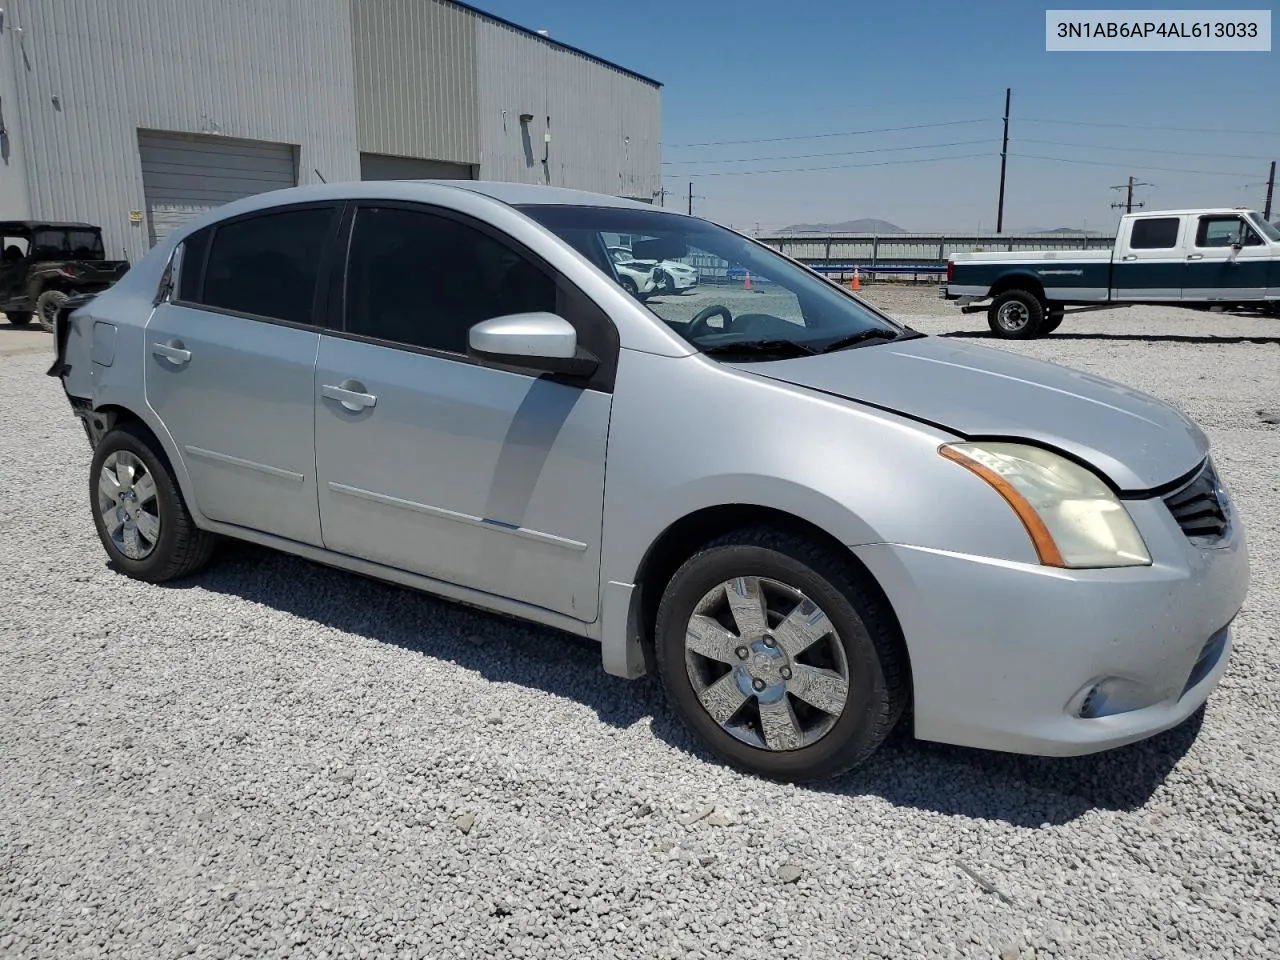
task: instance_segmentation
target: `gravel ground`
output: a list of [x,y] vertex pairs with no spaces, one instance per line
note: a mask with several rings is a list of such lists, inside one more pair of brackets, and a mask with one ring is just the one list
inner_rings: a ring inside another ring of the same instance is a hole
[[[1052,339],[1000,346],[1110,376],[1178,403],[1207,429],[1249,532],[1254,575],[1230,670],[1202,716],[1149,742],[1091,758],[1047,761],[894,740],[868,768],[821,788],[792,788],[745,778],[709,761],[672,721],[655,684],[608,678],[594,649],[576,640],[246,546],[228,546],[210,571],[178,586],[148,587],[111,571],[94,536],[86,501],[88,447],[46,368],[46,351],[0,357],[0,518],[6,575],[0,589],[0,956],[7,957],[686,957],[1207,957],[1280,955],[1280,703],[1280,508],[1280,430],[1256,412],[1280,407],[1280,321],[1139,307],[1072,317]],[[986,320],[938,302],[932,288],[869,288],[865,294],[924,331],[982,335]]]

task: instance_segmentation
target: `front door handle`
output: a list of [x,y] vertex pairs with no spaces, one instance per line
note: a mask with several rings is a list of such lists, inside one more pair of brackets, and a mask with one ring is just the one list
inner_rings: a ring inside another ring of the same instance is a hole
[[1192,260],[1199,260],[1203,259],[1203,255],[1197,254],[1191,254],[1187,256],[1187,260],[1191,261]]
[[352,412],[358,412],[376,405],[377,397],[367,392],[365,386],[358,381],[349,378],[336,385],[322,385],[322,395],[326,398],[337,401],[346,409]]
[[152,354],[178,364],[185,364],[191,360],[191,351],[184,348],[180,340],[172,339],[166,342],[157,342],[152,345]]
[[1131,254],[1122,256],[1122,261],[1132,261],[1138,259],[1137,255]]

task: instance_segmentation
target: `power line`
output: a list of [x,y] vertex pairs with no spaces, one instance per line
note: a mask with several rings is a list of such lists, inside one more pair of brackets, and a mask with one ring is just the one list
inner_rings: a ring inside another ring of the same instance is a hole
[[[795,117],[796,111],[794,106],[765,110],[756,109],[728,112],[717,111],[702,116],[713,116],[718,119],[748,116],[756,117],[783,114]],[[976,94],[950,97],[929,97],[929,104],[982,100],[987,100],[987,95]],[[815,107],[828,114],[837,111],[849,109],[863,109],[867,106],[866,102],[831,106],[815,103]],[[919,106],[921,101],[918,97],[894,101],[886,101],[876,100],[874,105],[878,107]]]
[[836,132],[807,135],[700,142],[668,145],[672,149],[681,148],[762,143],[831,138],[835,137],[863,135],[877,133],[893,132],[990,122],[994,118],[978,118],[974,119],[941,122],[895,127]]
[[999,142],[997,138],[955,141],[933,144],[872,148],[862,150],[827,152],[799,155],[778,155],[744,158],[706,159],[679,161],[662,161],[663,165],[720,164],[838,157],[909,150],[932,149],[968,145],[991,144]]
[[1086,144],[1062,141],[1046,140],[1019,137],[1012,138],[1013,142],[1073,147],[1077,148],[1117,152],[1133,152],[1156,153],[1173,156],[1186,156],[1209,157],[1228,159],[1269,160],[1270,156],[1254,155],[1236,155],[1213,152],[1176,151],[1154,148],[1120,147],[1114,147],[1095,144]]
[[1196,128],[1144,125],[1125,123],[1116,123],[1058,120],[1042,118],[1025,118],[1019,117],[1020,122],[1054,124],[1129,129],[1138,129],[1195,133],[1216,133],[1273,136],[1280,136],[1280,130],[1274,131],[1213,128]]
[[956,160],[984,157],[988,158],[993,155],[989,153],[971,153],[951,156],[927,158],[906,159],[812,167],[738,171],[718,171],[702,173],[674,173],[664,174],[665,177],[681,180],[692,177],[746,176],[750,175],[795,173],[886,166]]
[[[1119,168],[1131,167],[1132,165],[1119,162],[1094,161],[1064,158],[1030,154],[1010,154],[1010,156],[1022,159],[1032,159],[1074,164],[1078,164]],[[1225,176],[1240,179],[1247,178],[1255,174],[1232,173],[1221,171],[1215,171],[1195,170],[1183,168],[1173,168],[1158,166],[1143,166],[1142,170],[1152,170],[1164,172],[1175,172],[1214,176]]]

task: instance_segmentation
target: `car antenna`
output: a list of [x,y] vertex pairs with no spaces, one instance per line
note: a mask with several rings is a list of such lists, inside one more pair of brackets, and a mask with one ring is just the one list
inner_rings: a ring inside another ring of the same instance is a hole
[[327,181],[319,171],[318,168],[313,167],[313,171],[316,175],[321,181],[323,183],[327,184]]

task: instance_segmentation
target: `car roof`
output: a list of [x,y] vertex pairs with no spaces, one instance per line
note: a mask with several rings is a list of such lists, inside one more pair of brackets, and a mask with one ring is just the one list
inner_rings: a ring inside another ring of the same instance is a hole
[[632,199],[567,188],[540,185],[493,181],[467,180],[426,180],[421,182],[467,190],[493,198],[513,206],[544,205],[575,206],[607,206],[649,210],[654,209],[652,204]]
[[12,232],[31,231],[39,229],[77,229],[100,230],[98,226],[82,222],[42,221],[1,221],[0,226],[0,232]]

